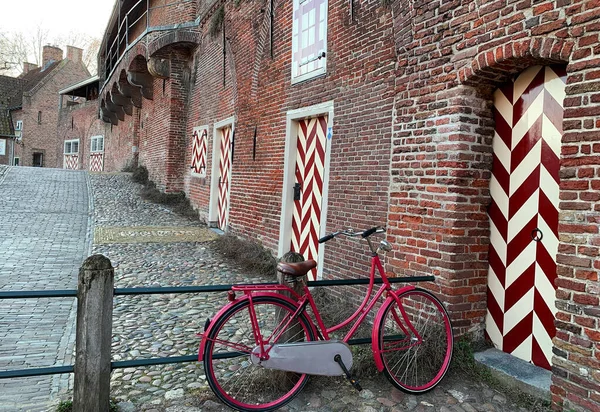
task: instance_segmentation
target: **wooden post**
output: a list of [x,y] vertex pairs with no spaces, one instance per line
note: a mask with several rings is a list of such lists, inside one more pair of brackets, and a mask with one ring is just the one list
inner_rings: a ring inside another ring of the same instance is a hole
[[[298,294],[302,295],[303,291],[303,286],[306,285],[307,280],[307,276],[304,276],[296,281],[292,283],[291,280],[295,278],[288,275],[284,275],[282,272],[277,272],[278,283],[287,285],[294,290]],[[305,260],[302,254],[295,252],[290,251],[284,254],[279,260],[280,262],[291,263],[297,263],[302,262]]]
[[[292,290],[302,296],[303,292],[303,288],[307,281],[307,275],[300,278],[294,278],[277,271],[278,283],[288,285]],[[303,262],[305,260],[302,254],[290,251],[283,255],[279,260],[280,262],[293,263]],[[285,332],[281,337],[281,342],[287,342],[294,336],[298,336],[301,340],[300,325],[296,325]],[[278,319],[282,319],[284,314],[279,312],[279,309],[276,313]],[[281,293],[291,298],[290,293],[281,291]],[[297,281],[292,282],[293,278]]]
[[77,321],[76,330],[76,358],[74,372],[74,389],[73,412],[104,412],[109,411],[111,362],[112,321],[114,280],[114,270],[109,259],[102,255],[93,255],[86,259],[80,269],[78,281]]

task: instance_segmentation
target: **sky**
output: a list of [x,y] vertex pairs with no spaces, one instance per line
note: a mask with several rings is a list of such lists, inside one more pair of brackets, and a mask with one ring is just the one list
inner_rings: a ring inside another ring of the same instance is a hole
[[116,0],[1,0],[0,13],[0,31],[5,32],[20,31],[26,34],[39,26],[48,30],[51,38],[56,36],[65,35],[72,31],[81,32],[93,37],[102,38],[111,13]]

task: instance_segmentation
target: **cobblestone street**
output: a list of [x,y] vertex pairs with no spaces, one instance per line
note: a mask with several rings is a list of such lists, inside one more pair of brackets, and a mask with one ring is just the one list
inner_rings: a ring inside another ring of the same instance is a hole
[[[71,289],[77,288],[77,275],[79,267],[89,252],[91,238],[88,231],[89,209],[86,173],[53,169],[0,167],[0,291]],[[49,298],[45,299],[0,300],[0,370],[20,369],[68,365],[73,363],[72,350],[74,339],[75,311],[75,298]],[[31,411],[45,411],[63,389],[67,389],[68,375],[52,375],[37,377],[0,380],[0,411],[26,410]]]
[[[198,222],[177,216],[165,207],[144,201],[137,195],[140,185],[131,182],[128,174],[91,174],[89,178],[94,232],[91,253],[101,253],[108,257],[115,268],[115,284],[116,288],[135,287],[181,286],[262,282],[274,280],[244,274],[230,263],[222,261],[211,249],[210,240],[218,236]],[[1,290],[76,288],[77,269],[87,254],[87,193],[85,173],[21,168],[12,168],[0,181],[1,205],[20,219],[33,219],[32,215],[49,216],[65,222],[62,232],[56,229],[59,225],[55,222],[50,236],[34,242],[24,231],[35,229],[40,232],[51,224],[19,225],[22,239],[17,242],[11,231],[17,231],[17,225],[1,226],[2,253],[10,258],[0,260]],[[121,360],[197,354],[199,341],[196,334],[226,301],[226,293],[124,296],[116,297],[113,320],[113,360]],[[462,412],[485,411],[494,412],[525,411],[504,394],[488,387],[485,383],[468,381],[456,374],[450,374],[435,391],[417,397],[399,392],[381,375],[368,374],[360,380],[364,389],[360,394],[341,378],[312,378],[301,394],[282,410],[292,411],[419,411]],[[0,302],[2,330],[0,337],[2,346],[1,365],[5,369],[23,367],[38,355],[48,359],[49,364],[38,361],[35,365],[72,364],[72,329],[74,325],[73,301],[42,303],[40,299],[37,303]],[[195,362],[113,370],[110,393],[122,411],[227,411],[207,387],[202,365]],[[53,410],[50,406],[31,408],[20,399],[7,397],[11,388],[34,388],[43,393],[45,402],[70,399],[71,391],[65,391],[67,378],[16,379],[0,383],[0,410]],[[13,331],[26,318],[30,321],[42,316],[45,323],[35,325],[28,333],[42,335],[46,343],[37,345],[24,331],[19,335]],[[32,200],[45,199],[43,208],[20,202],[28,184],[44,186],[31,193]],[[27,264],[13,263],[12,255],[30,253],[20,249],[29,243],[40,257],[26,259]],[[60,200],[60,207],[50,208],[51,191]],[[11,187],[21,187],[18,195],[4,195]],[[65,266],[62,277],[55,275],[58,263]],[[30,391],[23,397],[35,399]],[[57,192],[58,185],[68,192]],[[28,307],[30,314],[22,315]]]

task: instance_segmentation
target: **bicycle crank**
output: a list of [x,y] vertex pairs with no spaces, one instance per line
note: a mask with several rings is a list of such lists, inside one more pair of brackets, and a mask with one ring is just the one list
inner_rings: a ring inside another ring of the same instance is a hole
[[330,341],[303,342],[284,344],[277,344],[270,347],[264,347],[268,352],[268,359],[264,360],[260,360],[260,347],[257,346],[252,352],[250,358],[252,363],[266,368],[305,374],[331,376],[338,376],[346,374],[335,359],[339,356],[347,369],[351,369],[353,362],[352,353],[350,348],[346,343],[335,340]]

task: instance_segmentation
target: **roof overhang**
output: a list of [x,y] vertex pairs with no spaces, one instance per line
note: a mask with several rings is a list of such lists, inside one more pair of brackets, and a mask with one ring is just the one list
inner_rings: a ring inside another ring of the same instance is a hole
[[86,97],[86,91],[87,87],[95,83],[99,83],[99,76],[96,75],[92,77],[75,84],[63,89],[58,92],[61,95],[73,95],[82,97]]

